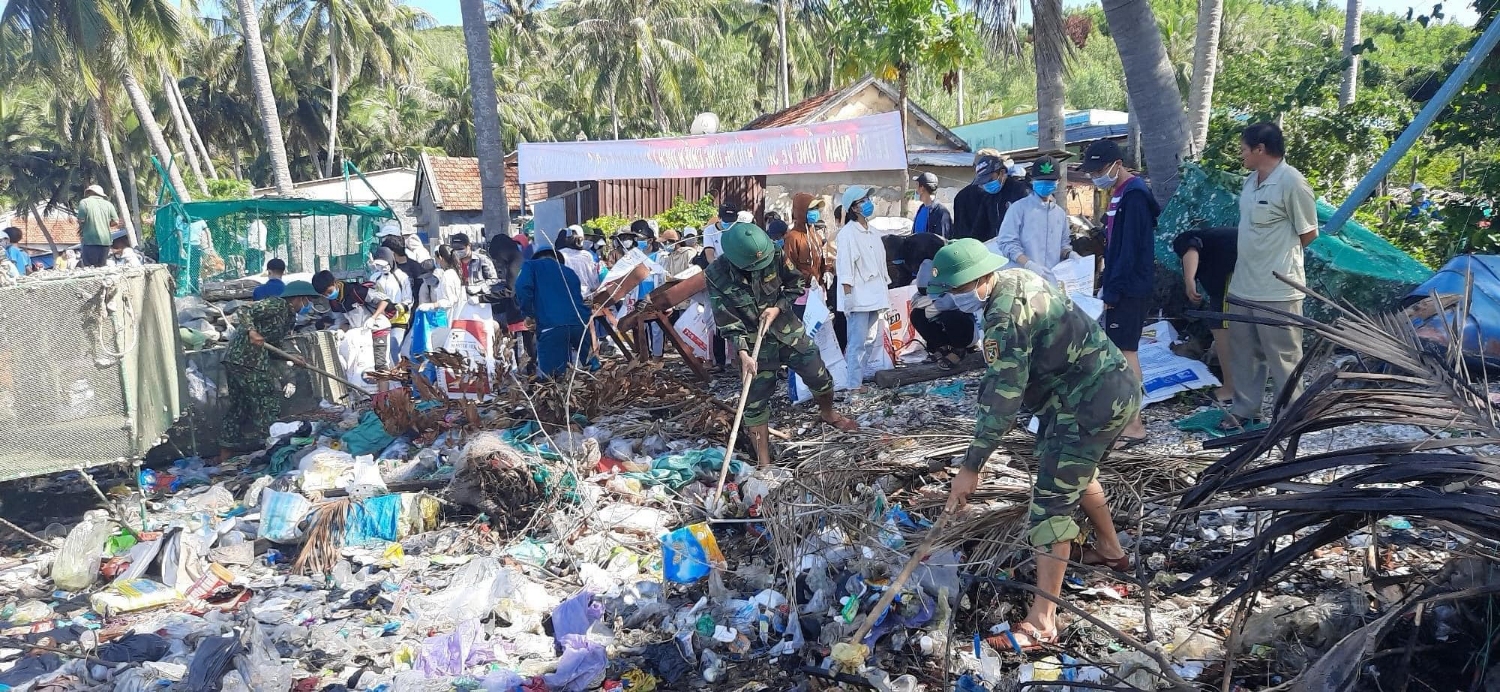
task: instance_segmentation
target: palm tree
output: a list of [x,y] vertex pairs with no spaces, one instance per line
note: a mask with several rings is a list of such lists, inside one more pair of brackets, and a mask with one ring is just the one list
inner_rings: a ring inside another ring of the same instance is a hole
[[648,102],[659,133],[666,134],[671,131],[668,107],[680,112],[682,104],[681,78],[685,72],[704,71],[706,66],[697,51],[687,47],[699,45],[708,35],[708,21],[680,0],[569,0],[558,7],[567,20],[575,22],[570,27],[576,45],[581,47],[578,56],[581,64],[597,69],[594,94],[608,100],[612,108],[618,107],[621,95],[638,96]]
[[1206,146],[1212,102],[1214,83],[1218,65],[1219,42],[1223,16],[1223,0],[1199,0],[1188,108],[1192,133],[1192,153],[1200,156]]
[[504,155],[501,139],[501,124],[497,109],[489,27],[486,21],[483,0],[460,0],[460,5],[471,86],[475,128],[475,148],[478,155],[483,208],[482,215],[486,237],[509,233],[509,215],[504,186]]
[[1065,54],[1069,44],[1064,28],[1062,0],[1032,0],[1033,24],[1033,48],[1036,71],[1038,134],[1039,151],[1063,151],[1066,143],[1064,105]]
[[175,7],[166,0],[139,0],[124,4],[103,0],[10,0],[0,15],[0,41],[22,41],[33,67],[63,89],[76,79],[91,93],[102,96],[107,79],[116,79],[124,89],[149,142],[151,150],[167,169],[170,181],[184,202],[190,197],[146,95],[127,56],[151,55],[156,46],[174,44],[181,36]]
[[1350,106],[1356,99],[1359,65],[1359,55],[1355,49],[1361,42],[1361,20],[1362,4],[1361,0],[1348,0],[1346,10],[1343,54],[1348,63],[1342,78],[1339,101],[1341,107]]
[[237,6],[250,73],[250,78],[254,92],[274,185],[278,195],[291,196],[294,190],[280,119],[273,91],[259,24],[260,16],[255,7],[254,0],[237,0]]
[[1105,17],[1125,71],[1127,89],[1141,129],[1141,143],[1148,170],[1152,174],[1154,196],[1163,206],[1178,186],[1178,167],[1187,158],[1191,137],[1180,91],[1171,65],[1167,57],[1156,19],[1149,4],[1135,0],[1103,0]]

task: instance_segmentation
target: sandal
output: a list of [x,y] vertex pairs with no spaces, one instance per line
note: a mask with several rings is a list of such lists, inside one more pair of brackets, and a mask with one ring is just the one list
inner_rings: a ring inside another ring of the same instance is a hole
[[1113,571],[1125,574],[1131,573],[1133,566],[1129,554],[1116,559],[1106,559],[1101,556],[1096,548],[1092,544],[1083,546],[1079,561],[1082,564],[1088,566],[1105,567]]
[[1246,432],[1248,427],[1262,424],[1264,420],[1260,418],[1250,418],[1242,421],[1230,413],[1226,413],[1216,427],[1217,431],[1224,434],[1236,434]]
[[1023,655],[1028,655],[1045,651],[1055,647],[1059,637],[1055,631],[1051,636],[1043,635],[1028,623],[1022,622],[1014,626],[1009,632],[987,637],[984,641],[998,651],[1011,651]]

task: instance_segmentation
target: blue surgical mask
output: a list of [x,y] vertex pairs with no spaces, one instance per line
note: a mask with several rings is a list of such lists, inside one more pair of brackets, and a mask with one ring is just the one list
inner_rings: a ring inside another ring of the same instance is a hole
[[806,211],[805,219],[808,224],[815,224],[821,219],[820,211],[814,209]]
[[1000,181],[992,179],[983,184],[982,189],[989,194],[996,194],[1001,191],[1002,185]]
[[1034,180],[1031,184],[1033,190],[1038,196],[1045,197],[1052,195],[1056,190],[1058,186],[1057,181],[1049,180]]
[[331,293],[327,295],[328,300],[338,300],[340,293],[339,289],[334,288]]
[[866,199],[861,201],[858,212],[861,217],[868,219],[873,216],[875,210],[872,200]]
[[311,313],[313,307],[311,303],[306,303],[298,310],[297,314],[299,317],[303,317]]
[[963,312],[973,315],[982,314],[984,307],[984,301],[977,295],[977,286],[975,290],[964,292],[956,292],[952,294],[952,298],[957,309]]
[[644,240],[636,240],[636,247],[641,250],[645,251],[649,249],[649,245],[648,241]]
[[773,241],[775,245],[778,249],[784,248],[784,238],[778,238]]

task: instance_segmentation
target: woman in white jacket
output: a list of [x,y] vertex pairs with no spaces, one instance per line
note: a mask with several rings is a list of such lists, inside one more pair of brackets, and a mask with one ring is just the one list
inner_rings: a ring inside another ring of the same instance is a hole
[[454,314],[467,299],[463,283],[456,270],[457,261],[450,246],[442,245],[434,252],[434,268],[432,273],[425,275],[417,292],[417,300],[410,337],[403,346],[403,353],[415,360],[432,349],[442,345],[429,342],[436,330],[446,328],[452,323]]
[[843,193],[842,200],[846,222],[837,235],[836,273],[839,285],[837,303],[839,310],[845,314],[847,324],[846,387],[854,392],[861,389],[864,376],[864,363],[878,335],[877,327],[889,305],[887,258],[881,234],[868,225],[875,209],[870,198],[872,190],[862,186],[851,186]]

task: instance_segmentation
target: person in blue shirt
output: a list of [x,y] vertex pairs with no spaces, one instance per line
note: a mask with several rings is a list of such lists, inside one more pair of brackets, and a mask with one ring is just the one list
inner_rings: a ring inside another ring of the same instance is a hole
[[8,227],[4,231],[7,240],[4,249],[6,255],[15,266],[18,274],[24,276],[31,270],[32,263],[28,254],[18,246],[22,237],[22,231],[16,227]]
[[1427,187],[1422,182],[1416,182],[1411,185],[1411,204],[1407,216],[1407,221],[1415,221],[1421,219],[1424,215],[1434,220],[1442,220],[1442,216],[1434,203],[1427,195]]
[[932,172],[924,172],[912,178],[912,181],[917,183],[917,195],[921,204],[916,213],[913,223],[913,234],[932,233],[946,240],[951,236],[953,217],[949,209],[936,200],[935,196],[939,183],[938,179]]
[[549,248],[537,252],[532,259],[523,264],[516,285],[515,295],[523,314],[534,320],[537,334],[535,351],[539,376],[550,378],[564,372],[569,362],[587,360],[592,352],[585,327],[590,315],[590,309],[582,299],[579,278],[575,272],[558,260],[555,250]]
[[253,300],[261,300],[282,295],[285,285],[283,279],[286,268],[285,262],[278,258],[273,258],[267,262],[265,270],[269,278],[265,283],[255,289],[252,295]]

